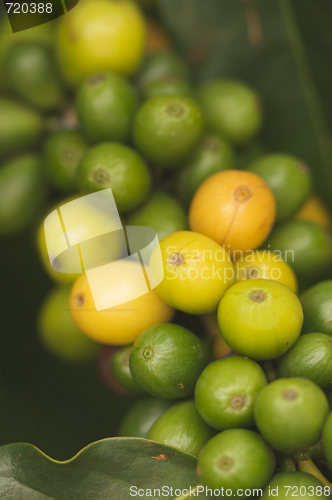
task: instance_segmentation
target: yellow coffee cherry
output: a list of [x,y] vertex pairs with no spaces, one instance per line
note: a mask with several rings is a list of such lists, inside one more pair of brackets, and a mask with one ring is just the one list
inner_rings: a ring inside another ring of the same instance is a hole
[[328,229],[332,229],[332,218],[330,213],[328,209],[322,200],[318,196],[312,195],[297,213],[295,214],[294,218],[298,220],[302,220],[314,222]]
[[286,285],[295,293],[297,293],[298,286],[295,274],[291,267],[285,262],[281,258],[278,254],[268,250],[259,250],[255,251],[248,251],[236,259],[234,263],[235,271],[235,282],[239,282],[248,279],[266,279],[278,281]]
[[155,324],[171,322],[174,310],[160,298],[157,292],[153,289],[139,296],[142,290],[140,280],[135,278],[143,271],[139,263],[124,259],[116,262],[113,274],[114,280],[100,280],[97,287],[92,291],[104,300],[116,298],[118,305],[107,309],[97,310],[92,292],[86,274],[79,277],[72,287],[69,303],[72,317],[77,325],[86,335],[100,343],[114,345],[131,345],[141,332]]
[[132,75],[139,65],[144,51],[146,32],[145,20],[136,3],[131,0],[81,0],[79,4],[62,18],[59,25],[57,36],[57,58],[65,80],[71,86],[76,87],[87,74],[105,71],[110,71],[124,75]]
[[160,250],[162,262],[164,269],[164,278],[156,288],[160,296],[173,307],[190,314],[204,314],[216,310],[221,299],[225,292],[234,282],[234,275],[233,264],[226,250],[209,237],[190,231],[179,231],[166,236],[160,243],[160,249],[156,248],[152,254],[150,261],[151,275],[159,282]]

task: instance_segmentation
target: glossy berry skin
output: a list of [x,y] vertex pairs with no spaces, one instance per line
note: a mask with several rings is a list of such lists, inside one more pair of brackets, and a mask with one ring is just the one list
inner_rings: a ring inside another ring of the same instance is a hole
[[130,360],[130,368],[134,381],[150,394],[156,397],[171,398],[180,398],[185,397],[192,393],[197,379],[207,362],[207,353],[203,344],[194,334],[184,327],[173,324],[166,323],[153,326],[140,334],[133,344]]
[[296,294],[298,289],[296,275],[290,266],[280,258],[280,256],[268,250],[256,250],[255,252],[249,251],[243,254],[238,258],[234,262],[236,282],[243,281],[247,279],[268,279],[278,281],[286,285]]
[[78,90],[76,97],[76,108],[78,116],[84,135],[93,143],[113,140],[116,141],[127,141],[132,120],[138,104],[138,99],[136,93],[133,88],[127,80],[119,75],[107,72],[90,75],[83,81]]
[[181,96],[185,96],[190,97],[192,93],[192,90],[186,82],[185,80],[179,79],[175,77],[165,77],[164,79],[158,80],[152,83],[146,88],[145,93],[145,98],[148,99],[158,96],[169,95]]
[[308,379],[315,383],[322,388],[328,388],[332,382],[332,338],[328,335],[320,333],[309,333],[307,334],[302,334],[292,348],[278,360],[277,370],[279,377],[303,377]]
[[111,363],[113,355],[117,352],[118,348],[114,346],[103,345],[100,350],[97,362],[98,367],[98,371],[102,379],[109,388],[116,393],[128,397],[133,396],[134,394],[125,389],[115,378],[113,373],[111,369]]
[[43,176],[43,165],[40,159],[37,155],[30,153],[25,153],[11,159],[1,165],[0,174],[0,235],[5,235],[14,234],[25,229],[34,220],[41,208],[47,196],[47,190]]
[[278,379],[264,387],[257,396],[254,409],[255,421],[259,431],[272,447],[288,455],[304,450],[318,442],[320,438],[323,426],[329,410],[328,401],[323,391],[315,384],[309,380],[295,377]]
[[135,208],[146,199],[150,191],[152,181],[150,172],[143,158],[133,149],[117,142],[106,142],[97,145],[90,149],[81,161],[78,171],[79,185],[82,190],[86,192],[94,192],[104,189],[111,188],[119,212],[127,212]]
[[312,182],[309,168],[303,161],[291,155],[276,153],[263,156],[250,164],[248,170],[258,175],[265,181],[272,191],[276,201],[276,221],[279,222],[292,216],[304,203],[310,194],[312,187]]
[[[218,434],[209,441],[199,454],[197,470],[201,483],[209,488],[216,489],[232,490],[232,496],[239,498],[245,498],[245,489],[263,488],[272,475],[275,467],[275,458],[271,449],[259,434],[250,430],[244,429],[228,429]],[[237,489],[243,489],[243,496],[237,496]]]
[[90,74],[102,71],[111,71],[123,75],[132,75],[137,70],[143,56],[146,33],[145,19],[137,3],[131,0],[95,0],[93,1],[81,1],[75,8],[70,10],[67,15],[62,17],[57,27],[56,40],[56,51],[58,66],[65,81],[70,87],[77,87],[84,77]]
[[268,483],[264,489],[262,497],[262,500],[266,500],[271,499],[273,493],[278,492],[277,496],[279,500],[286,500],[289,498],[289,494],[294,494],[298,491],[302,499],[307,500],[316,499],[326,496],[327,488],[325,490],[323,485],[316,477],[311,474],[302,472],[282,472],[275,475]]
[[145,394],[145,391],[135,383],[132,377],[129,366],[129,360],[132,347],[130,346],[126,346],[116,351],[112,357],[110,364],[111,369],[114,377],[119,384],[131,393],[139,395]]
[[260,247],[270,233],[275,220],[275,201],[272,192],[265,182],[258,176],[250,172],[228,169],[210,176],[200,185],[191,202],[189,212],[189,226],[192,231],[201,233],[213,239],[230,252],[231,257],[235,259],[244,252]]
[[201,417],[196,409],[194,401],[188,400],[177,404],[173,406],[160,416],[150,429],[147,435],[147,439],[158,441],[167,445],[176,447],[185,452],[196,456],[206,443],[210,439],[214,436],[215,432]]
[[218,323],[224,339],[233,350],[239,354],[257,360],[269,360],[279,357],[292,347],[300,335],[303,322],[303,313],[300,301],[289,287],[277,281],[265,279],[248,279],[237,283],[227,290],[220,302],[218,309]]
[[305,220],[309,221],[314,222],[330,230],[332,226],[332,221],[331,214],[328,208],[325,203],[321,198],[314,194],[312,194],[301,207],[299,211],[293,217],[298,220]]
[[154,191],[154,192],[144,205],[136,210],[129,216],[127,225],[145,226],[153,228],[157,233],[160,242],[165,236],[166,236],[175,232],[185,230],[187,229],[187,220],[186,213],[180,202],[172,195],[164,191]]
[[[332,242],[329,233],[327,229],[312,222],[301,220],[290,220],[279,226],[274,229],[267,240],[264,244],[264,248],[274,251],[278,251],[280,256],[292,267],[298,279],[299,284],[302,289],[311,285],[321,279],[325,277],[332,267]],[[315,329],[312,331],[321,331]]]
[[[133,344],[134,340],[146,329],[158,323],[171,321],[174,314],[174,310],[162,300],[154,289],[142,295],[137,296],[138,285],[137,278],[142,272],[141,263],[123,259],[117,261],[113,269],[115,275],[122,276],[125,286],[118,285],[113,289],[121,305],[121,314],[118,307],[112,307],[101,311],[97,310],[86,273],[82,274],[75,282],[72,287],[69,303],[72,317],[81,330],[92,339],[103,344],[124,346]],[[106,296],[110,289],[109,283],[106,279],[100,286],[100,293]],[[134,278],[129,281],[128,276]]]
[[253,138],[259,130],[262,124],[262,110],[258,96],[252,89],[245,84],[236,80],[221,79],[204,83],[198,90],[198,99],[202,107],[209,128],[222,134],[232,142],[236,144],[242,144],[247,142]]
[[299,297],[304,311],[304,320],[302,332],[304,333],[319,332],[324,333],[332,337],[332,323],[331,319],[332,315],[332,280],[325,280],[316,284],[308,289]]
[[221,299],[227,290],[234,282],[233,264],[226,250],[211,239],[201,234],[190,231],[178,231],[165,237],[160,243],[160,247],[154,250],[150,259],[150,270],[152,278],[157,281],[159,274],[160,250],[164,269],[164,278],[156,288],[159,295],[169,304],[173,307],[189,314],[203,314],[215,311]]
[[38,318],[38,331],[40,340],[44,347],[48,351],[56,358],[69,363],[82,363],[90,361],[94,359],[99,349],[99,345],[90,339],[77,327],[72,318],[68,309],[68,303],[70,291],[69,287],[57,287],[50,292],[43,303]]
[[205,180],[212,175],[223,170],[235,168],[235,156],[231,144],[223,137],[219,134],[209,132],[204,135],[192,156],[185,167],[180,173],[178,178],[177,193],[180,199],[189,204],[196,191]]
[[51,184],[59,190],[65,193],[70,193],[76,191],[78,186],[77,171],[80,162],[88,149],[87,145],[79,133],[72,130],[61,130],[53,134],[46,139],[43,150],[43,157],[46,174]]
[[177,53],[170,51],[164,51],[147,55],[142,64],[136,80],[138,87],[144,95],[148,88],[156,82],[169,78],[176,78],[185,82],[188,78],[188,69],[185,61]]
[[129,411],[124,417],[120,425],[118,433],[119,436],[130,437],[139,437],[146,438],[150,429],[156,420],[167,410],[174,405],[175,400],[169,399],[150,397],[145,397],[147,398],[140,399]]
[[257,363],[247,358],[237,356],[221,359],[209,364],[203,371],[197,381],[195,388],[195,402],[197,409],[204,420],[215,429],[220,430],[236,427],[249,427],[254,424],[254,403],[259,390],[267,384],[267,381],[263,371]]
[[65,101],[65,94],[57,74],[57,70],[51,50],[37,42],[29,41],[25,40],[24,42],[14,44],[8,52],[6,56],[5,65],[3,70],[6,74],[7,84],[16,95],[32,106],[45,112],[53,111],[59,108]]
[[0,158],[15,152],[33,147],[39,139],[43,131],[45,125],[41,115],[29,108],[11,99],[0,97]]
[[158,96],[148,100],[140,107],[134,120],[133,129],[133,137],[136,148],[155,166],[172,169],[172,168],[181,167],[183,162],[192,149],[198,142],[201,136],[203,124],[201,111],[197,104],[192,100],[183,96]]

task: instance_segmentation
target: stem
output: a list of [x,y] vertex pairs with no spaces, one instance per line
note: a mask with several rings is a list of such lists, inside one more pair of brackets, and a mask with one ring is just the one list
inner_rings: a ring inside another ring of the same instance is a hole
[[196,493],[198,488],[202,486],[203,485],[197,485],[196,487],[191,490],[191,494],[189,490],[188,494],[179,496],[180,497],[177,497],[173,500],[184,500],[191,497],[196,496],[195,493]]
[[299,471],[308,473],[314,476],[326,486],[330,486],[330,497],[332,497],[332,485],[323,475],[310,458],[308,460],[304,461],[299,461],[298,464],[298,469]]

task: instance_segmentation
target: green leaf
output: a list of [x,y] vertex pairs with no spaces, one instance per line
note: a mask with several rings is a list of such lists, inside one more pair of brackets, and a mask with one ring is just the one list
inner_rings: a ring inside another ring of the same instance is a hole
[[202,81],[217,77],[228,77],[241,79],[256,89],[261,95],[266,117],[261,137],[268,150],[288,152],[298,156],[307,162],[313,171],[316,187],[322,196],[331,204],[330,187],[332,183],[332,157],[331,134],[328,125],[332,128],[332,72],[330,66],[332,54],[332,2],[325,0],[235,0],[157,0],[161,17],[173,33],[180,49],[192,63],[196,80]]
[[[90,444],[70,460],[63,462],[54,461],[32,445],[19,443],[0,447],[0,500],[52,500],[126,500],[134,497],[129,493],[131,487],[144,490],[144,494],[136,498],[162,498],[162,486],[169,488],[167,498],[172,499],[180,496],[182,491],[198,485],[199,481],[195,471],[197,459],[193,456],[186,454],[175,448],[141,438],[110,438]],[[157,490],[154,496],[154,489],[160,489],[160,495]],[[152,490],[150,495],[147,489]]]

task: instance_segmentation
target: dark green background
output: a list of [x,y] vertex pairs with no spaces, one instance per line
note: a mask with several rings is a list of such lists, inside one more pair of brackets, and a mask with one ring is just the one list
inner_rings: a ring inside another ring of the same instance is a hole
[[100,379],[96,364],[92,363],[84,367],[69,366],[55,360],[43,350],[38,341],[35,328],[37,313],[44,296],[53,285],[46,276],[40,265],[34,248],[32,234],[27,233],[17,237],[0,240],[1,256],[0,277],[1,275],[0,300],[2,315],[0,341],[0,445],[18,441],[30,442],[52,457],[58,459],[68,459],[84,446],[95,440],[116,435],[117,428],[122,414],[133,402],[113,393]]

